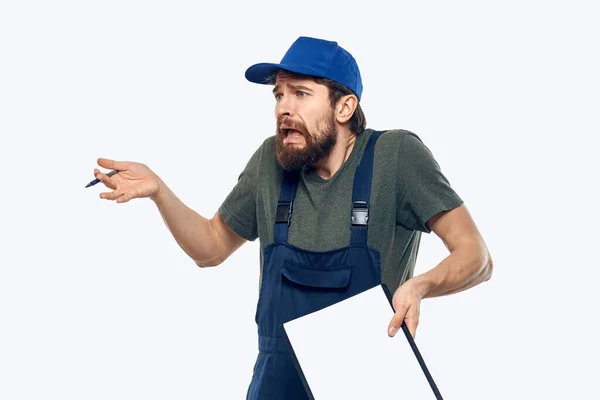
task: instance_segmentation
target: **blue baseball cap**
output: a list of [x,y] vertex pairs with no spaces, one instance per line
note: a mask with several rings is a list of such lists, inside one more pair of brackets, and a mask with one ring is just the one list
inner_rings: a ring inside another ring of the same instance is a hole
[[360,73],[357,63],[351,54],[337,44],[337,42],[308,37],[299,37],[290,47],[279,64],[271,63],[261,63],[253,65],[246,70],[245,75],[246,79],[253,83],[268,84],[267,78],[280,69],[315,77],[328,78],[343,85],[352,91],[360,101],[363,87]]

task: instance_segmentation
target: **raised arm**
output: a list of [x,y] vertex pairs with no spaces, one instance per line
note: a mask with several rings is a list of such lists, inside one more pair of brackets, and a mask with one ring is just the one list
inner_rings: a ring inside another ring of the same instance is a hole
[[199,267],[207,267],[219,265],[243,244],[247,241],[231,230],[223,220],[218,212],[210,219],[205,218],[184,204],[163,182],[159,193],[153,198],[165,223],[179,245],[194,261]]
[[104,168],[118,169],[119,173],[110,177],[95,168],[94,175],[107,187],[113,191],[99,194],[101,198],[123,203],[135,198],[149,198],[155,202],[165,223],[179,245],[194,261],[200,267],[218,266],[246,241],[231,230],[217,212],[212,219],[205,218],[184,204],[153,171],[143,164],[134,162],[109,160],[100,158],[97,163]]

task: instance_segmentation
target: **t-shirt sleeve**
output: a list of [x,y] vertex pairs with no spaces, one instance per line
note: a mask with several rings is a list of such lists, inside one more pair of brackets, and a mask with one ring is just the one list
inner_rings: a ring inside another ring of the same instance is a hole
[[237,183],[217,211],[229,227],[240,236],[250,241],[254,241],[258,236],[256,205],[257,191],[257,184],[258,170],[260,162],[261,146],[253,155],[248,162],[243,172],[239,175]]
[[433,155],[417,135],[408,132],[402,139],[399,150],[398,165],[398,191],[397,214],[396,223],[408,229],[421,231],[430,234],[431,230],[427,224],[428,220],[439,212],[453,209],[461,205],[463,201],[453,189],[441,170]]

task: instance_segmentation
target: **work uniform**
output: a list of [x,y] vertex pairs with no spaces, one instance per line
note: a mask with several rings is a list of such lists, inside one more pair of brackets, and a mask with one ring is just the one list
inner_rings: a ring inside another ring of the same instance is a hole
[[[259,339],[259,352],[250,386],[247,393],[247,399],[306,399],[306,394],[280,331],[282,323],[320,309],[384,282],[393,291],[412,274],[420,232],[430,232],[425,221],[437,212],[454,208],[462,203],[441,172],[432,155],[416,135],[406,131],[394,131],[383,134],[368,130],[358,135],[351,155],[330,181],[322,182],[307,169],[297,173],[284,172],[274,166],[272,140],[267,141],[252,158],[232,191],[219,210],[226,223],[237,233],[249,240],[261,237],[261,248],[261,284],[256,316]],[[280,173],[279,194],[275,195],[271,180]],[[310,247],[296,245],[303,240],[313,241]],[[383,257],[388,264],[387,276],[382,264]],[[315,233],[307,235],[296,235],[302,230]],[[329,248],[318,249],[324,242]],[[330,194],[337,196],[334,200],[326,197]],[[270,227],[262,225],[265,219]],[[332,184],[329,189],[320,187]],[[312,208],[313,213],[303,212]],[[317,222],[314,213],[319,213]]]
[[293,203],[297,188],[299,173],[284,172],[274,229],[276,241],[265,249],[261,290],[257,307],[256,321],[258,325],[259,343],[259,352],[247,396],[248,400],[282,399],[293,400],[304,400],[308,398],[281,333],[280,324],[321,309],[378,285],[381,281],[379,253],[367,247],[367,229],[374,149],[375,143],[382,132],[376,132],[371,136],[355,174],[353,194],[353,213],[349,215],[352,225],[351,239],[349,246],[329,252],[314,252],[300,249],[288,243],[288,229],[293,217],[302,218],[293,214]]

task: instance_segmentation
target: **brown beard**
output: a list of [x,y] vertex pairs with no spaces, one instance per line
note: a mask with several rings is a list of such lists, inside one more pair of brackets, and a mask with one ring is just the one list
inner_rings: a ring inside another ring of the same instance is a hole
[[[317,132],[309,132],[304,124],[300,122],[297,123],[286,118],[278,118],[276,130],[276,151],[277,161],[284,170],[292,171],[296,171],[301,169],[305,166],[311,165],[328,156],[331,152],[336,143],[337,135],[334,122],[333,109],[317,125]],[[306,143],[302,149],[298,149],[283,143],[286,134],[279,128],[281,124],[288,125],[302,134],[305,139]]]

